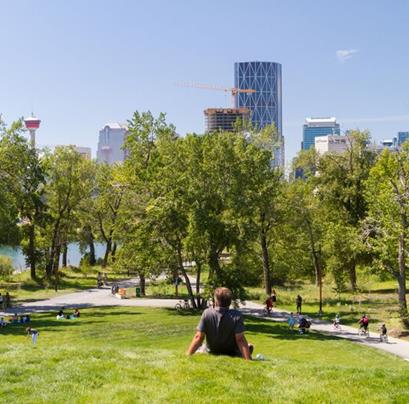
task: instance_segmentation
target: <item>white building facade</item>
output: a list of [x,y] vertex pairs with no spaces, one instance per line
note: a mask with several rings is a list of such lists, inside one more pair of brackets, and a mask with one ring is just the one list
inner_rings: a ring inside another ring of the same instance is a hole
[[112,164],[124,161],[125,157],[125,151],[123,150],[123,146],[127,132],[127,125],[122,124],[115,122],[117,123],[107,123],[101,131],[100,129],[99,136],[97,152],[97,161]]
[[344,152],[347,148],[348,144],[348,136],[332,135],[328,135],[326,136],[319,136],[315,137],[315,150],[321,155],[329,152],[334,153],[340,153]]

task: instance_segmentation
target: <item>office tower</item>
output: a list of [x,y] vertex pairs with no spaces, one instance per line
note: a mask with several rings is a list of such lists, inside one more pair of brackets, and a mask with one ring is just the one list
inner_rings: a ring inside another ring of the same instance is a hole
[[83,157],[88,160],[91,160],[91,149],[90,147],[86,147],[78,146],[75,145],[74,147],[77,152]]
[[234,131],[234,126],[238,121],[245,122],[250,119],[250,113],[249,109],[245,108],[209,108],[204,111],[205,119],[206,132],[221,131]]
[[324,154],[329,152],[332,153],[340,153],[344,152],[347,148],[348,142],[348,136],[332,135],[327,135],[325,136],[319,136],[315,137],[315,150],[320,154]]
[[99,133],[99,137],[97,153],[97,161],[106,163],[111,164],[118,162],[123,162],[125,157],[125,153],[122,147],[123,147],[124,142],[127,131],[127,126],[123,124],[117,123],[107,123],[104,127]]
[[407,131],[405,132],[401,131],[399,132],[398,133],[398,144],[399,146],[408,139],[409,139],[409,132]]
[[284,163],[284,140],[282,132],[282,87],[281,64],[272,62],[263,62],[256,61],[252,62],[241,62],[235,63],[235,78],[235,88],[242,89],[254,89],[255,93],[238,93],[236,96],[236,108],[249,108],[252,122],[255,127],[260,129],[270,124],[275,123],[280,141],[280,145],[274,151],[275,159],[273,164],[283,167]]
[[340,125],[336,121],[335,116],[330,118],[306,118],[305,123],[303,126],[303,139],[301,147],[303,150],[307,150],[315,146],[315,138],[319,136],[336,135],[340,135]]

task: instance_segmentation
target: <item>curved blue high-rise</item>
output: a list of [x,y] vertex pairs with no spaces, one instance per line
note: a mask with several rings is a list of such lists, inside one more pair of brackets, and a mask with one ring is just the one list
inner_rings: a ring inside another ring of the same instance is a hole
[[238,108],[245,107],[250,109],[252,121],[256,127],[261,128],[267,125],[274,123],[280,135],[282,135],[282,87],[281,64],[272,62],[261,62],[256,61],[252,62],[241,62],[235,63],[235,87],[241,89],[255,89],[256,93],[238,93],[236,97],[236,105]]
[[235,87],[241,89],[254,89],[255,93],[238,93],[235,100],[237,108],[249,108],[252,122],[255,127],[260,129],[270,124],[274,123],[277,129],[280,144],[275,147],[273,151],[274,155],[274,160],[273,164],[280,167],[284,167],[284,140],[282,132],[282,87],[281,64],[273,62],[263,62],[256,61],[252,62],[239,62],[235,63]]

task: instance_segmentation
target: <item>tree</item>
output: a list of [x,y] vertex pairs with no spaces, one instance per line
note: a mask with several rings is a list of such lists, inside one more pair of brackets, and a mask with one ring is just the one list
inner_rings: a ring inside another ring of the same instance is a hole
[[367,244],[377,255],[376,263],[384,270],[388,272],[398,281],[398,296],[401,319],[407,324],[409,323],[406,297],[406,284],[407,250],[409,222],[409,144],[405,143],[398,152],[383,151],[380,157],[370,172],[366,185],[365,200],[369,206],[369,216],[364,222],[365,237]]
[[87,160],[83,157],[71,147],[60,146],[56,148],[55,152],[46,158],[48,168],[47,185],[45,195],[49,210],[48,238],[49,244],[47,251],[46,276],[50,280],[53,274],[55,278],[55,287],[58,288],[59,272],[59,260],[63,248],[67,243],[71,234],[76,231],[77,217],[77,210],[81,201],[86,195],[90,188],[89,183],[90,178]]
[[[318,159],[318,173],[315,177],[315,186],[316,192],[325,207],[324,211],[331,212],[327,217],[327,221],[335,224],[339,221],[352,228],[358,228],[361,222],[367,216],[367,204],[364,194],[364,185],[375,159],[375,153],[368,147],[370,136],[368,132],[352,131],[348,134],[349,145],[344,153],[328,153]],[[338,257],[343,261],[347,258],[349,262],[345,265],[339,261],[338,267],[343,266],[348,272],[351,287],[354,291],[357,285],[356,272],[356,267],[358,263],[366,261],[367,257],[360,249],[353,248],[357,245],[354,238],[349,249],[351,253],[348,257],[340,257],[336,250],[328,251],[334,258]]]
[[[0,205],[4,208],[0,210],[0,230],[2,224],[6,224],[8,235],[6,244],[20,241],[23,237],[22,248],[30,268],[31,278],[36,280],[36,265],[40,254],[36,244],[36,227],[43,224],[46,209],[43,198],[45,183],[45,172],[36,150],[30,146],[26,138],[22,136],[24,130],[22,120],[13,123],[8,130],[0,121],[1,136],[0,145],[0,181],[3,192],[0,198]],[[18,221],[20,230],[16,225]]]

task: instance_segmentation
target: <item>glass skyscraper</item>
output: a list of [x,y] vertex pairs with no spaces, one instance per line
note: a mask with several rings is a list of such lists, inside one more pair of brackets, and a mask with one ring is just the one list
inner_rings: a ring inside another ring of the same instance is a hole
[[340,125],[336,122],[336,118],[306,118],[306,122],[303,126],[303,134],[302,149],[307,150],[315,146],[315,138],[320,136],[335,135],[340,135]]
[[248,108],[251,113],[251,119],[254,126],[261,129],[267,125],[274,123],[277,129],[281,143],[280,147],[274,151],[275,157],[275,164],[282,166],[284,163],[284,144],[282,136],[282,87],[281,64],[272,62],[263,62],[256,61],[252,62],[241,62],[235,63],[235,87],[239,89],[254,89],[255,93],[238,93],[236,97],[236,108]]
[[399,146],[408,139],[409,139],[409,133],[408,131],[404,132],[400,131],[402,132],[398,132],[398,144]]

